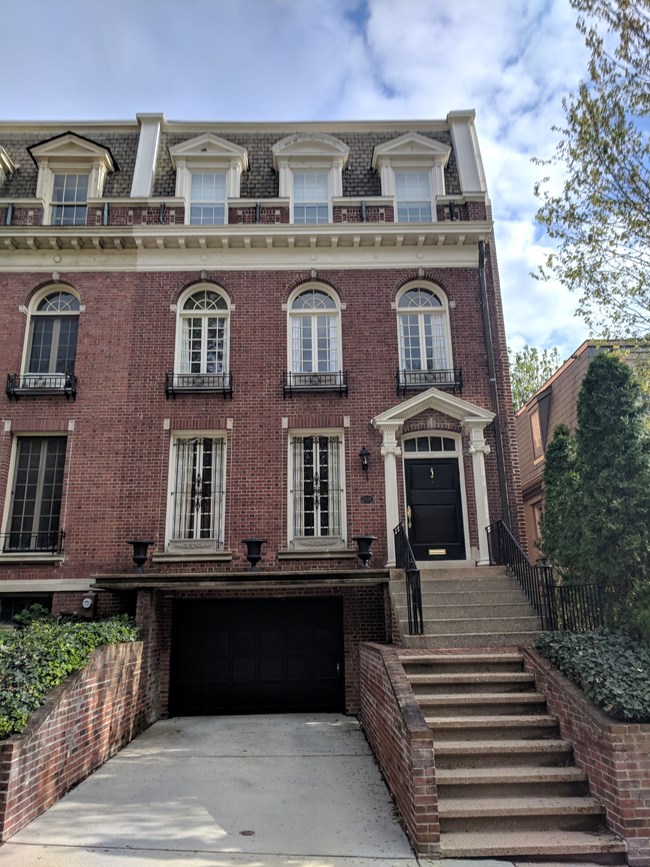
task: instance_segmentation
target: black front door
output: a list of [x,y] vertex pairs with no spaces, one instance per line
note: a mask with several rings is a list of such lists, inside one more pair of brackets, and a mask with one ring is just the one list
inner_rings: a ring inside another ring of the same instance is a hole
[[173,607],[170,706],[172,715],[320,711],[340,711],[344,709],[343,643],[342,638],[342,600],[335,598],[312,599],[178,600]]
[[458,460],[454,458],[409,459],[404,462],[406,479],[407,521],[409,539],[417,561],[466,559]]

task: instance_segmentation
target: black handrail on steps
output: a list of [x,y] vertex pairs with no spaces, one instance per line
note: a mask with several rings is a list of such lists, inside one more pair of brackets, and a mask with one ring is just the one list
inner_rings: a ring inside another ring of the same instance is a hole
[[487,527],[490,563],[507,567],[517,580],[539,617],[544,630],[558,630],[581,632],[592,630],[604,625],[601,589],[595,584],[571,585],[556,585],[552,566],[544,565],[535,565],[531,563],[505,523],[500,520]]
[[394,539],[397,568],[404,569],[406,576],[406,586],[409,635],[420,635],[424,633],[424,629],[420,575],[405,527],[401,522],[394,530]]

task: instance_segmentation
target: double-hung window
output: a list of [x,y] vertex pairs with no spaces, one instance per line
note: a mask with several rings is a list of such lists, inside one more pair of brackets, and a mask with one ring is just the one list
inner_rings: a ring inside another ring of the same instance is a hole
[[397,207],[397,222],[431,222],[432,216],[431,172],[416,170],[395,170],[395,191]]
[[60,525],[66,445],[66,437],[53,436],[37,437],[22,436],[17,439],[12,493],[9,519],[4,538],[3,552],[58,552],[61,546],[61,530]]
[[397,313],[400,363],[398,377],[400,387],[427,387],[438,385],[449,385],[454,383],[449,340],[449,327],[446,300],[442,294],[421,286],[411,286],[401,293],[397,302]]
[[226,172],[191,171],[190,205],[190,224],[207,225],[225,224],[226,218]]
[[293,222],[297,224],[320,224],[329,222],[329,192],[328,171],[293,171]]
[[54,174],[51,207],[51,225],[66,226],[86,225],[89,175],[85,174]]
[[223,523],[225,470],[225,440],[223,436],[213,435],[184,435],[175,437],[172,443],[169,528],[168,535],[170,551],[213,551],[223,547]]
[[343,490],[341,474],[341,458],[342,444],[340,436],[315,434],[291,437],[291,477],[292,535],[294,546],[330,543],[333,547],[343,545]]

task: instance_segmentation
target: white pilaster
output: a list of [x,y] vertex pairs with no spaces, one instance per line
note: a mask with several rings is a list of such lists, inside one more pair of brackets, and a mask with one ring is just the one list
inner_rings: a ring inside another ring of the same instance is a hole
[[472,459],[476,513],[479,547],[479,557],[477,565],[486,565],[490,563],[489,556],[488,541],[486,529],[490,524],[487,485],[485,467],[485,455],[490,453],[490,446],[485,442],[484,433],[484,424],[480,422],[466,421],[464,423],[464,428],[468,431],[470,440],[469,451]]
[[401,456],[401,448],[397,442],[396,434],[401,425],[382,426],[383,441],[381,451],[384,461],[386,512],[387,540],[387,549],[388,557],[386,567],[395,567],[394,528],[399,524],[399,506],[397,472],[397,458]]

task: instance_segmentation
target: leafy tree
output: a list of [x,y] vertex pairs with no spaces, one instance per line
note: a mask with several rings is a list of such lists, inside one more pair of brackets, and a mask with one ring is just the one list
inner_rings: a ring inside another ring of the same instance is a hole
[[628,365],[608,353],[600,353],[589,365],[578,398],[575,467],[580,487],[580,545],[581,567],[586,579],[600,585],[607,593],[610,623],[624,619],[633,602],[646,596],[650,588],[650,449],[645,424],[645,405],[641,398],[641,391]]
[[560,365],[561,361],[557,347],[541,350],[533,346],[525,345],[521,351],[508,350],[510,364],[511,384],[515,411],[521,408],[526,402],[546,381]]
[[563,100],[565,120],[553,158],[538,163],[560,167],[565,181],[558,195],[548,187],[548,177],[537,184],[535,192],[542,201],[537,218],[558,245],[538,274],[543,279],[555,278],[580,295],[579,313],[605,335],[647,336],[650,331],[650,97],[650,0],[569,0],[579,15],[577,25],[590,52],[588,73],[577,89]]
[[544,554],[561,571],[563,583],[586,582],[581,570],[580,545],[580,518],[579,489],[576,467],[575,441],[568,427],[563,424],[558,424],[555,429],[553,438],[546,449],[543,480],[544,490],[544,510],[542,518],[542,536],[541,547]]

